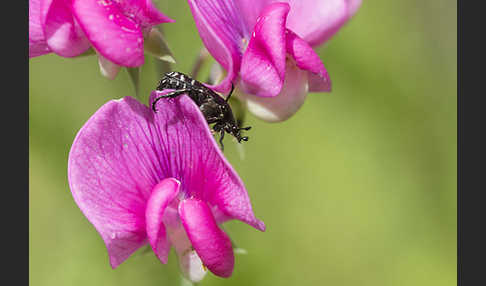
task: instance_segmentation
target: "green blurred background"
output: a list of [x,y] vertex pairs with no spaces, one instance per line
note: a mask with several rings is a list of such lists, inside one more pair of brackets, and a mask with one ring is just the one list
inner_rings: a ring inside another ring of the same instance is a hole
[[[287,122],[275,124],[265,123],[249,115],[247,122],[254,127],[250,132],[251,140],[244,144],[246,157],[241,160],[234,145],[226,139],[226,155],[246,184],[256,215],[266,223],[267,231],[262,233],[238,221],[229,222],[224,227],[237,244],[248,251],[248,255],[237,255],[234,275],[224,280],[209,273],[200,285],[456,285],[457,277],[456,163],[457,17],[456,0],[410,1],[366,0],[355,17],[325,45],[317,49],[333,81],[333,92],[329,94],[310,94],[302,109]],[[137,253],[115,270],[110,268],[105,247],[100,237],[73,201],[67,182],[67,159],[71,144],[78,130],[99,107],[111,99],[134,95],[128,74],[124,69],[113,82],[100,76],[96,56],[70,59],[49,55],[29,60],[30,204],[29,248],[30,285],[180,285],[177,257],[171,252],[168,265],[162,265],[154,255]],[[175,70],[189,72],[202,44],[196,30],[186,1],[158,2],[159,8],[178,22],[163,26],[176,60]],[[141,98],[145,102],[151,89],[155,88],[159,76],[151,56],[142,70]]]

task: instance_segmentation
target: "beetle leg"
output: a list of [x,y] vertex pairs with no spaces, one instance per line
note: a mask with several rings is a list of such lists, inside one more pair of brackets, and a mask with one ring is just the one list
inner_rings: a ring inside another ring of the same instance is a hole
[[224,151],[223,139],[224,137],[225,132],[224,129],[221,129],[220,132],[220,138],[219,142],[221,146],[221,150]]
[[251,126],[247,126],[249,127],[239,128],[239,130],[246,130],[247,131],[251,129]]
[[226,102],[228,102],[234,90],[234,86],[233,83],[231,83],[232,87],[230,92],[226,99]]
[[163,98],[174,98],[185,93],[191,92],[190,91],[190,89],[180,89],[182,90],[177,90],[161,96],[155,99],[153,103],[152,104],[152,108],[154,112],[158,112],[157,111],[155,107],[155,106],[158,101]]
[[207,123],[210,124],[218,122],[220,119],[221,118],[216,117],[212,117],[210,118],[206,118]]
[[248,138],[250,137],[244,136],[246,137],[242,137],[238,138],[238,142],[241,143],[241,141],[246,141],[244,142],[248,141]]

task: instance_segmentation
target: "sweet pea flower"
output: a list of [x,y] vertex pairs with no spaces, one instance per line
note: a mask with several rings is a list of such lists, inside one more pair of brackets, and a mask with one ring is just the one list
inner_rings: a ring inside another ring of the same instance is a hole
[[188,0],[198,30],[203,43],[215,59],[227,72],[226,78],[219,83],[210,87],[225,94],[231,87],[231,82],[238,83],[238,88],[243,92],[242,96],[246,100],[249,110],[258,117],[264,120],[273,122],[285,120],[294,114],[303,103],[308,92],[330,92],[331,82],[325,67],[313,48],[325,42],[340,29],[358,9],[362,0],[257,0],[253,1],[239,0]]
[[[222,154],[202,114],[192,100],[185,95],[174,99],[158,101],[157,113],[130,97],[109,101],[94,114],[81,129],[74,140],[68,159],[68,173],[69,185],[76,203],[101,236],[107,246],[111,267],[115,268],[141,247],[148,243],[155,254],[162,263],[166,264],[171,246],[175,248],[183,274],[193,282],[200,281],[206,273],[206,268],[219,277],[231,277],[234,264],[234,255],[231,241],[227,235],[218,225],[232,219],[237,219],[261,231],[265,231],[265,224],[254,216],[248,195],[243,182]],[[151,93],[150,103],[161,94],[167,91]]]
[[159,24],[174,21],[160,12],[150,0],[29,0],[29,54],[30,58],[53,52],[61,57],[75,57],[87,52],[91,46],[98,53],[100,67],[103,75],[113,80],[121,66],[130,67],[137,67],[144,64],[144,42],[147,38],[160,36],[156,31],[152,31],[152,27]]

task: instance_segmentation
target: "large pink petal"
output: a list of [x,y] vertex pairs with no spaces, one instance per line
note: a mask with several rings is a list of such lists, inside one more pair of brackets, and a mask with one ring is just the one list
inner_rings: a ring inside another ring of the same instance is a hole
[[228,73],[225,79],[220,83],[210,87],[215,90],[221,92],[228,92],[231,87],[231,83],[236,77],[240,67],[242,53],[247,45],[251,31],[248,31],[239,11],[233,1],[217,0],[188,0],[189,5],[202,41],[208,50],[215,59]]
[[229,238],[218,226],[208,205],[199,199],[190,198],[182,201],[179,205],[179,214],[183,225],[195,251],[199,256],[206,267],[213,273],[218,276],[224,277],[228,277],[232,275],[234,264],[234,255],[231,242]]
[[[264,223],[255,218],[247,192],[241,179],[226,159],[212,135],[204,117],[192,100],[184,95],[174,99],[162,99],[158,101],[157,106],[158,111],[155,116],[157,131],[161,145],[156,147],[158,151],[164,172],[167,176],[177,178],[182,182],[181,191],[184,197],[194,197],[208,202],[215,214],[221,213],[227,218],[240,220],[262,231],[266,228]],[[151,96],[150,107],[155,98],[171,91],[166,89],[162,92],[154,91]]]
[[111,61],[118,65],[130,67],[136,67],[144,64],[143,36],[141,24],[124,14],[121,6],[117,2],[109,0],[97,1],[73,0],[73,14],[92,44],[98,52]]
[[309,72],[309,91],[314,92],[331,91],[331,83],[327,71],[319,57],[308,43],[291,31],[287,29],[286,45],[287,51],[293,58],[300,69],[305,70]]
[[41,17],[47,44],[52,51],[57,54],[64,57],[73,57],[85,52],[90,47],[90,43],[77,23],[74,21],[70,6],[71,4],[69,0],[43,0],[41,6],[42,13]]
[[166,230],[162,220],[165,211],[167,207],[179,192],[180,182],[173,178],[163,179],[158,185],[157,183],[147,203],[147,207],[145,212],[146,218],[147,235],[151,246],[154,252],[161,262],[165,264],[167,263],[168,256],[170,249],[170,244],[168,240]]
[[51,52],[45,40],[44,33],[41,23],[41,0],[29,0],[29,57],[34,57],[46,54]]
[[206,201],[216,213],[221,212],[227,219],[238,219],[261,230],[265,228],[264,224],[254,216],[247,193],[241,180],[225,159],[212,135],[202,114],[192,100],[185,95],[173,100],[159,100],[157,113],[130,97],[110,101],[99,109],[82,128],[77,135],[71,149],[68,161],[68,178],[73,197],[84,214],[101,235],[108,249],[111,265],[115,268],[146,242],[146,205],[156,184],[166,178],[176,178],[181,182],[180,197],[195,197]]
[[105,243],[109,254],[111,266],[115,268],[146,242],[145,208],[151,192],[155,185],[163,178],[158,163],[158,155],[155,151],[154,144],[161,144],[150,137],[153,132],[148,120],[154,115],[149,108],[130,97],[119,100],[112,100],[101,107],[79,131],[71,148],[68,161],[68,175],[70,187],[75,201],[83,213],[99,232]]
[[286,19],[290,8],[288,4],[284,3],[275,3],[265,7],[257,21],[248,47],[243,56],[241,68],[241,77],[245,91],[249,93],[264,97],[270,97],[275,96],[280,92],[285,76],[286,52]]
[[281,91],[276,97],[261,97],[249,94],[243,94],[241,95],[247,102],[248,109],[252,114],[261,119],[268,122],[280,122],[288,119],[297,112],[305,101],[308,91],[308,80],[307,76],[308,72],[298,68],[291,60],[287,62],[285,82]]

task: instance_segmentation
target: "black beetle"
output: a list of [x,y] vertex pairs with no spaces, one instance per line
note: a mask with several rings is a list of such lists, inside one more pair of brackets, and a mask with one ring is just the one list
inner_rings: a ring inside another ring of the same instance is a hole
[[223,140],[225,132],[231,134],[241,143],[241,141],[248,141],[248,136],[241,137],[241,130],[250,130],[251,126],[242,128],[238,126],[228,101],[234,89],[233,84],[231,90],[226,100],[212,90],[201,83],[185,74],[178,72],[168,72],[160,80],[157,90],[174,89],[174,91],[162,96],[156,98],[152,104],[152,108],[156,113],[156,102],[163,98],[174,98],[185,93],[198,105],[208,124],[213,124],[213,130],[220,133],[220,140],[221,148],[224,149]]

